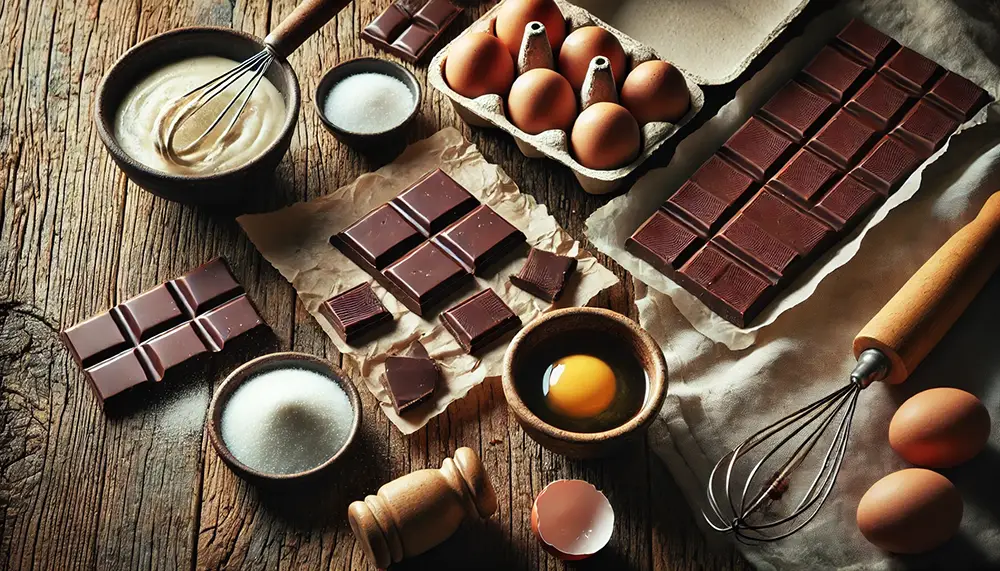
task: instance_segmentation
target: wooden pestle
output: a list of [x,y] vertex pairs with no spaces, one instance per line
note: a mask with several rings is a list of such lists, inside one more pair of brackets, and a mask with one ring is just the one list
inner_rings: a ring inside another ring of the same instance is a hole
[[424,552],[442,542],[453,534],[467,517],[487,518],[497,511],[497,498],[480,459],[472,449],[463,447],[456,450],[454,457],[445,459],[440,469],[424,469],[413,472],[383,485],[375,495],[369,495],[362,501],[354,501],[348,508],[348,518],[353,531],[370,560],[380,568]]

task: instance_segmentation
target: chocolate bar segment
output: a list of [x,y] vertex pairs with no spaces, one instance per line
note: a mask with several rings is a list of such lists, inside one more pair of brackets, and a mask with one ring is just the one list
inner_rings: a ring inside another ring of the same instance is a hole
[[689,180],[669,198],[665,204],[665,208],[678,217],[705,233],[717,226],[717,222],[723,219],[723,215],[732,204],[712,194],[693,181]]
[[808,149],[802,149],[769,181],[767,187],[793,200],[808,206],[827,189],[839,173],[839,169],[831,163],[823,159]]
[[944,112],[938,107],[926,101],[921,99],[900,123],[893,133],[909,143],[923,148],[925,154],[931,154],[939,149],[950,134],[958,129],[958,121]]
[[147,340],[154,336],[175,326],[184,321],[186,317],[166,284],[161,284],[142,294],[123,303],[113,310],[120,318],[121,322],[126,325],[126,331],[134,343]]
[[882,196],[852,176],[846,174],[818,203],[812,211],[838,231],[849,229],[856,225],[875,204],[881,202]]
[[440,233],[434,240],[456,258],[459,263],[469,272],[479,273],[490,264],[503,256],[525,241],[525,235],[486,205],[480,205],[469,214]]
[[532,248],[524,265],[518,274],[510,276],[510,282],[517,287],[537,297],[550,302],[555,302],[560,298],[570,277],[577,268],[577,258],[562,256],[542,250]]
[[883,131],[890,125],[897,123],[902,114],[908,109],[912,101],[908,93],[893,84],[881,74],[875,74],[847,104],[846,108],[877,130]]
[[704,238],[663,210],[658,210],[639,227],[625,243],[626,250],[648,263],[662,273],[672,275],[704,242]]
[[852,95],[857,88],[866,80],[866,68],[853,61],[832,47],[826,46],[803,70],[799,80],[813,88],[819,93],[824,95],[839,104]]
[[906,47],[903,47],[888,60],[881,72],[911,93],[919,96],[929,88],[942,69],[933,61]]
[[895,137],[889,136],[882,139],[851,173],[865,182],[870,186],[884,195],[888,195],[895,191],[909,175],[920,163],[922,159],[914,150]]
[[247,295],[241,295],[211,310],[196,318],[196,323],[201,329],[208,340],[209,349],[216,352],[223,350],[228,342],[259,327],[266,325],[255,306]]
[[492,289],[487,289],[466,299],[443,313],[441,319],[445,327],[468,353],[473,354],[478,352],[506,334],[520,328],[521,321]]
[[870,149],[876,140],[876,131],[845,111],[840,109],[834,116],[808,143],[807,147],[843,169],[856,162],[858,158]]
[[714,231],[745,201],[745,197],[749,195],[754,182],[752,178],[719,155],[713,155],[692,175],[690,180],[669,198],[664,207],[678,217],[702,232]]
[[749,174],[758,182],[762,183],[776,171],[780,164],[789,158],[794,150],[793,142],[757,118],[752,117],[724,144],[722,151],[727,157]]
[[384,270],[384,274],[395,287],[394,294],[401,303],[416,314],[423,315],[434,305],[458,289],[464,281],[472,280],[472,275],[459,265],[457,261],[432,242],[424,242],[404,257]]
[[401,33],[408,25],[410,21],[410,15],[397,4],[393,3],[381,14],[366,27],[362,33],[363,37],[368,36],[369,40],[377,40],[384,43],[389,43]]
[[170,282],[179,295],[185,306],[187,313],[192,316],[202,313],[206,308],[216,306],[222,300],[231,299],[243,293],[243,289],[233,276],[225,261],[221,258],[217,258]]
[[771,281],[737,261],[712,244],[708,244],[694,255],[690,261],[676,274],[678,282],[715,312],[738,327],[744,327],[773,299],[777,289]]
[[138,356],[138,349],[129,349],[86,370],[86,377],[95,395],[102,401],[143,383],[151,381]]
[[119,325],[114,319],[111,313],[102,313],[64,330],[61,334],[62,341],[68,348],[79,366],[86,369],[124,351],[133,345],[126,337]]
[[[394,2],[361,32],[361,37],[373,46],[393,54],[407,62],[412,63],[419,61],[432,45],[462,10],[446,0],[429,0],[422,5],[412,2]],[[415,4],[419,7],[412,14],[407,8]]]
[[150,366],[149,371],[153,380],[161,381],[168,370],[198,355],[205,353],[210,350],[198,333],[192,322],[189,321],[157,336],[140,346],[142,352]]
[[335,236],[341,250],[349,257],[362,259],[368,264],[380,269],[397,260],[422,242],[425,237],[395,209],[386,204],[378,207],[360,220]]
[[422,356],[391,356],[386,358],[385,367],[384,383],[392,399],[394,410],[400,414],[425,401],[432,395],[440,379],[440,371],[436,363],[426,355],[425,349]]
[[414,16],[414,21],[419,23],[428,28],[436,31],[441,30],[448,25],[451,21],[460,11],[457,7],[447,0],[429,0],[425,5],[418,10]]
[[468,213],[479,205],[479,201],[444,172],[438,168],[392,200],[390,204],[406,216],[427,236],[438,232]]
[[368,283],[363,283],[357,286],[326,300],[320,307],[320,313],[325,317],[346,343],[351,344],[367,332],[385,323],[392,321],[392,316],[385,308]]
[[988,101],[989,97],[985,91],[967,79],[948,70],[944,75],[931,89],[928,93],[927,98],[940,106],[961,121],[967,120]]
[[798,143],[812,135],[829,116],[834,108],[834,104],[830,101],[793,80],[789,82],[762,107],[758,115]]
[[855,19],[846,25],[844,29],[836,36],[835,43],[841,50],[870,69],[882,63],[898,48],[898,44],[891,38],[883,33],[859,20]]

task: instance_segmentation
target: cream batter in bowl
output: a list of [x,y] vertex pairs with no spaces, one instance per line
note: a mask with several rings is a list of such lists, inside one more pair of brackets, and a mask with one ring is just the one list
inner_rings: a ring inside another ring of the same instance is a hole
[[[190,27],[164,33],[139,44],[124,54],[106,74],[97,91],[95,121],[102,141],[116,163],[132,181],[153,194],[182,203],[218,206],[239,210],[249,209],[273,184],[273,173],[289,147],[300,107],[300,94],[296,75],[285,59],[275,58],[265,76],[269,84],[261,83],[229,140],[210,154],[186,156],[184,161],[171,160],[155,152],[155,119],[148,111],[157,107],[159,100],[190,83],[194,87],[226,70],[230,60],[240,62],[265,48],[263,43],[252,35],[226,28]],[[177,143],[196,136],[183,130],[178,135]],[[192,121],[192,131],[199,126],[197,121]]]

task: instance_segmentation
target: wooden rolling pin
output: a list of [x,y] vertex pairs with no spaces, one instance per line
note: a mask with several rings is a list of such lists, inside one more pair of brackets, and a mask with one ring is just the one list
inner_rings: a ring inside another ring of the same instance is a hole
[[471,448],[463,447],[456,450],[454,457],[445,459],[440,469],[426,469],[413,472],[383,485],[375,495],[369,495],[362,501],[355,501],[349,506],[348,516],[352,529],[370,560],[379,568],[384,568],[395,562],[422,553],[439,544],[452,535],[466,518],[489,518],[497,509],[496,495],[479,458]]
[[866,386],[877,379],[893,384],[902,383],[943,337],[976,296],[1000,265],[1000,191],[988,199],[977,217],[954,235],[920,268],[858,334],[853,343],[853,351],[859,363],[851,377]]

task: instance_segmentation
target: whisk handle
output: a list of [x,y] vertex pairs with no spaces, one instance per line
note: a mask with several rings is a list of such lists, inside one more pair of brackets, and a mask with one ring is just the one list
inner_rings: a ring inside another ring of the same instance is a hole
[[988,199],[977,217],[951,237],[902,287],[859,333],[852,344],[856,358],[866,349],[874,348],[883,353],[892,363],[886,382],[893,384],[902,383],[946,333],[968,306],[1000,265],[1000,192],[996,192]]
[[301,3],[265,37],[264,43],[273,49],[277,55],[283,58],[295,51],[305,40],[316,32],[337,14],[342,9],[349,4],[351,0],[306,0]]

